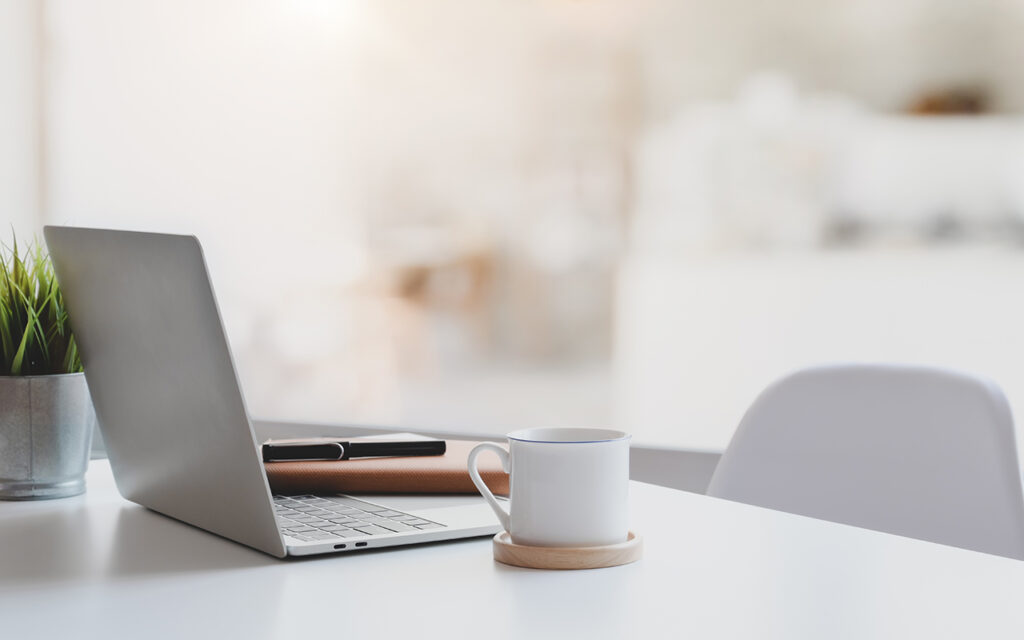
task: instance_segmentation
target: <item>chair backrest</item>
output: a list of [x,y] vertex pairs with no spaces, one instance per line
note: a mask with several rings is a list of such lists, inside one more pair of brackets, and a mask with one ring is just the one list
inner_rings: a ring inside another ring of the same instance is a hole
[[709,485],[708,495],[793,513],[1024,560],[1024,504],[1011,413],[1005,397],[995,384],[956,372],[920,367],[883,365],[842,365],[805,369],[782,379],[764,390],[744,416]]

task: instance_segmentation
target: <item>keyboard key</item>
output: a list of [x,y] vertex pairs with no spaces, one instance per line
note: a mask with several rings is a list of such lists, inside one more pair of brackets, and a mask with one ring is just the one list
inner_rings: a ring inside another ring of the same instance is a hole
[[386,526],[389,524],[397,524],[397,522],[391,519],[374,517],[370,517],[365,520],[366,523],[376,525],[382,526]]
[[382,506],[376,505],[352,498],[336,498],[332,501],[341,504],[366,511],[378,511],[387,510],[387,508]]
[[373,525],[363,525],[356,528],[354,530],[364,534],[369,535],[390,534],[394,532],[379,526]]
[[339,505],[351,506],[360,507],[366,504],[365,502],[352,498],[336,496],[329,499],[332,503]]
[[356,514],[365,513],[361,510],[350,507],[344,506],[333,506],[327,509],[332,512],[342,514]]
[[311,533],[305,534],[316,540],[321,540],[332,539],[337,537],[333,533],[318,531],[316,531]]
[[414,527],[393,521],[390,521],[386,523],[378,523],[378,526],[388,529],[395,532],[414,531],[418,530]]
[[292,528],[286,528],[286,531],[291,534],[300,533],[307,533],[315,531],[316,529],[309,527],[294,527]]
[[444,525],[439,524],[435,523],[428,523],[421,525],[416,525],[416,528],[422,530],[436,529],[441,528],[445,528]]

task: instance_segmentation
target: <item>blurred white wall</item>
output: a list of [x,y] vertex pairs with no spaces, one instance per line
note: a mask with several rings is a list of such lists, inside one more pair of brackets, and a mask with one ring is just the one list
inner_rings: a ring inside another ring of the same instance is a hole
[[[591,22],[584,7],[439,0],[419,6],[402,2],[238,1],[131,2],[124,0],[52,1],[45,3],[49,47],[47,129],[48,222],[192,233],[203,238],[241,370],[256,413],[321,419],[342,414],[380,420],[395,415],[393,382],[408,356],[408,344],[427,334],[406,302],[360,296],[365,278],[401,261],[458,261],[447,251],[482,250],[513,257],[493,280],[503,303],[496,319],[514,352],[585,352],[561,347],[572,340],[608,344],[612,254],[620,231],[615,223],[626,205],[623,171],[628,146],[623,81],[615,22]],[[605,277],[592,278],[595,261]]]
[[[31,0],[0,0],[0,220],[6,228],[9,223],[21,239],[25,239],[37,233],[42,208],[43,188],[40,171],[41,157],[40,137],[41,133],[40,92],[42,79],[40,33],[41,5]],[[0,231],[6,244],[9,230],[3,227]]]
[[[667,381],[658,332],[675,329],[640,317],[649,307],[615,294],[615,271],[658,245],[672,254],[704,245],[718,224],[790,249],[818,241],[822,213],[820,143],[850,119],[813,122],[808,110],[790,111],[790,124],[736,121],[720,117],[722,105],[744,104],[750,77],[785,77],[796,95],[814,95],[864,112],[901,110],[924,91],[970,85],[987,91],[996,110],[1024,110],[1024,87],[1015,78],[1024,58],[1024,2],[1017,0],[810,1],[692,0],[536,0],[528,3],[499,0],[179,0],[0,0],[0,207],[18,226],[48,222],[192,233],[203,238],[253,413],[268,416],[386,421],[414,417],[442,426],[459,410],[466,424],[551,420],[594,424],[617,413],[607,379],[608,353],[636,352],[625,367]],[[859,186],[851,190],[880,210],[903,185],[917,199],[935,181],[927,171],[897,185],[902,159],[865,195]],[[715,417],[715,432],[657,431],[677,444],[718,443],[729,428]],[[627,414],[657,406],[643,394],[623,400]],[[651,299],[674,299],[652,275]],[[399,389],[399,378],[419,375],[418,389]],[[446,294],[430,301],[432,271]],[[705,357],[723,350],[708,341],[697,350]],[[646,386],[639,376],[628,389],[675,389]],[[700,301],[683,297],[679,315]],[[785,352],[764,371],[786,365]],[[473,275],[487,284],[472,294]],[[731,330],[759,335],[741,322]],[[727,386],[730,364],[718,368]],[[726,173],[712,171],[711,154]]]
[[996,110],[1024,109],[1024,88],[1018,80],[1018,67],[1024,59],[1024,42],[1019,35],[1024,27],[1024,3],[1019,0],[914,0],[895,2],[884,0],[788,0],[767,3],[745,0],[652,0],[644,13],[642,37],[638,39],[646,82],[648,114],[656,118],[668,117],[688,101],[729,97],[749,74],[762,69],[784,70],[803,87],[847,95],[873,109],[900,110],[923,91],[953,86],[979,88],[988,92]]
[[723,450],[745,411],[770,383],[799,368],[825,363],[852,362],[900,362],[956,369],[995,380],[1006,394],[1019,422],[1024,414],[1024,366],[1017,355],[1024,351],[1024,302],[1014,291],[1024,276],[1024,253],[997,247],[951,247],[926,249],[910,247],[776,253],[736,252],[692,258],[638,258],[625,262],[619,276],[619,299],[615,362],[615,423],[637,430],[648,441],[678,443],[705,450]]
[[[315,397],[316,415],[341,414],[365,395],[366,367],[343,367],[353,356],[352,342],[360,337],[341,297],[364,268],[362,209],[357,182],[357,126],[357,101],[345,92],[351,60],[342,54],[356,32],[347,25],[347,4],[260,2],[132,2],[127,1],[47,2],[50,52],[47,167],[50,198],[48,222],[195,234],[202,239],[253,411],[265,414],[303,408],[304,397]],[[295,417],[310,417],[310,412],[298,410]]]
[[[55,223],[97,224],[196,233],[206,238],[230,288],[250,293],[260,280],[295,265],[317,270],[330,283],[350,276],[346,243],[359,244],[358,212],[350,184],[351,145],[339,125],[351,117],[350,102],[340,89],[345,62],[331,53],[343,45],[342,25],[324,22],[303,3],[160,2],[47,2],[47,22],[51,45],[47,120],[50,209],[46,218]],[[245,267],[219,262],[228,249],[236,250]]]

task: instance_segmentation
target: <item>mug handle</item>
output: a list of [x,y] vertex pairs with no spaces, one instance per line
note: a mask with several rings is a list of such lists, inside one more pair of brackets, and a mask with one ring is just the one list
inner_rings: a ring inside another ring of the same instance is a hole
[[478,455],[486,450],[490,450],[497,454],[501,460],[502,467],[507,474],[510,470],[510,458],[507,450],[493,443],[480,443],[471,450],[467,460],[468,470],[473,483],[494,511],[505,531],[510,531],[510,515],[499,504],[490,490],[483,481],[478,470],[477,459]]

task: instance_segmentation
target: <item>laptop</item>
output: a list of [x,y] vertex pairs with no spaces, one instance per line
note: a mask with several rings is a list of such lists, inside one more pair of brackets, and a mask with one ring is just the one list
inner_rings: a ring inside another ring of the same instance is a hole
[[117,488],[124,498],[158,512],[277,557],[346,552],[495,534],[501,529],[492,511],[479,496],[416,496],[272,495],[199,241],[193,236],[49,226],[43,231],[70,316]]

